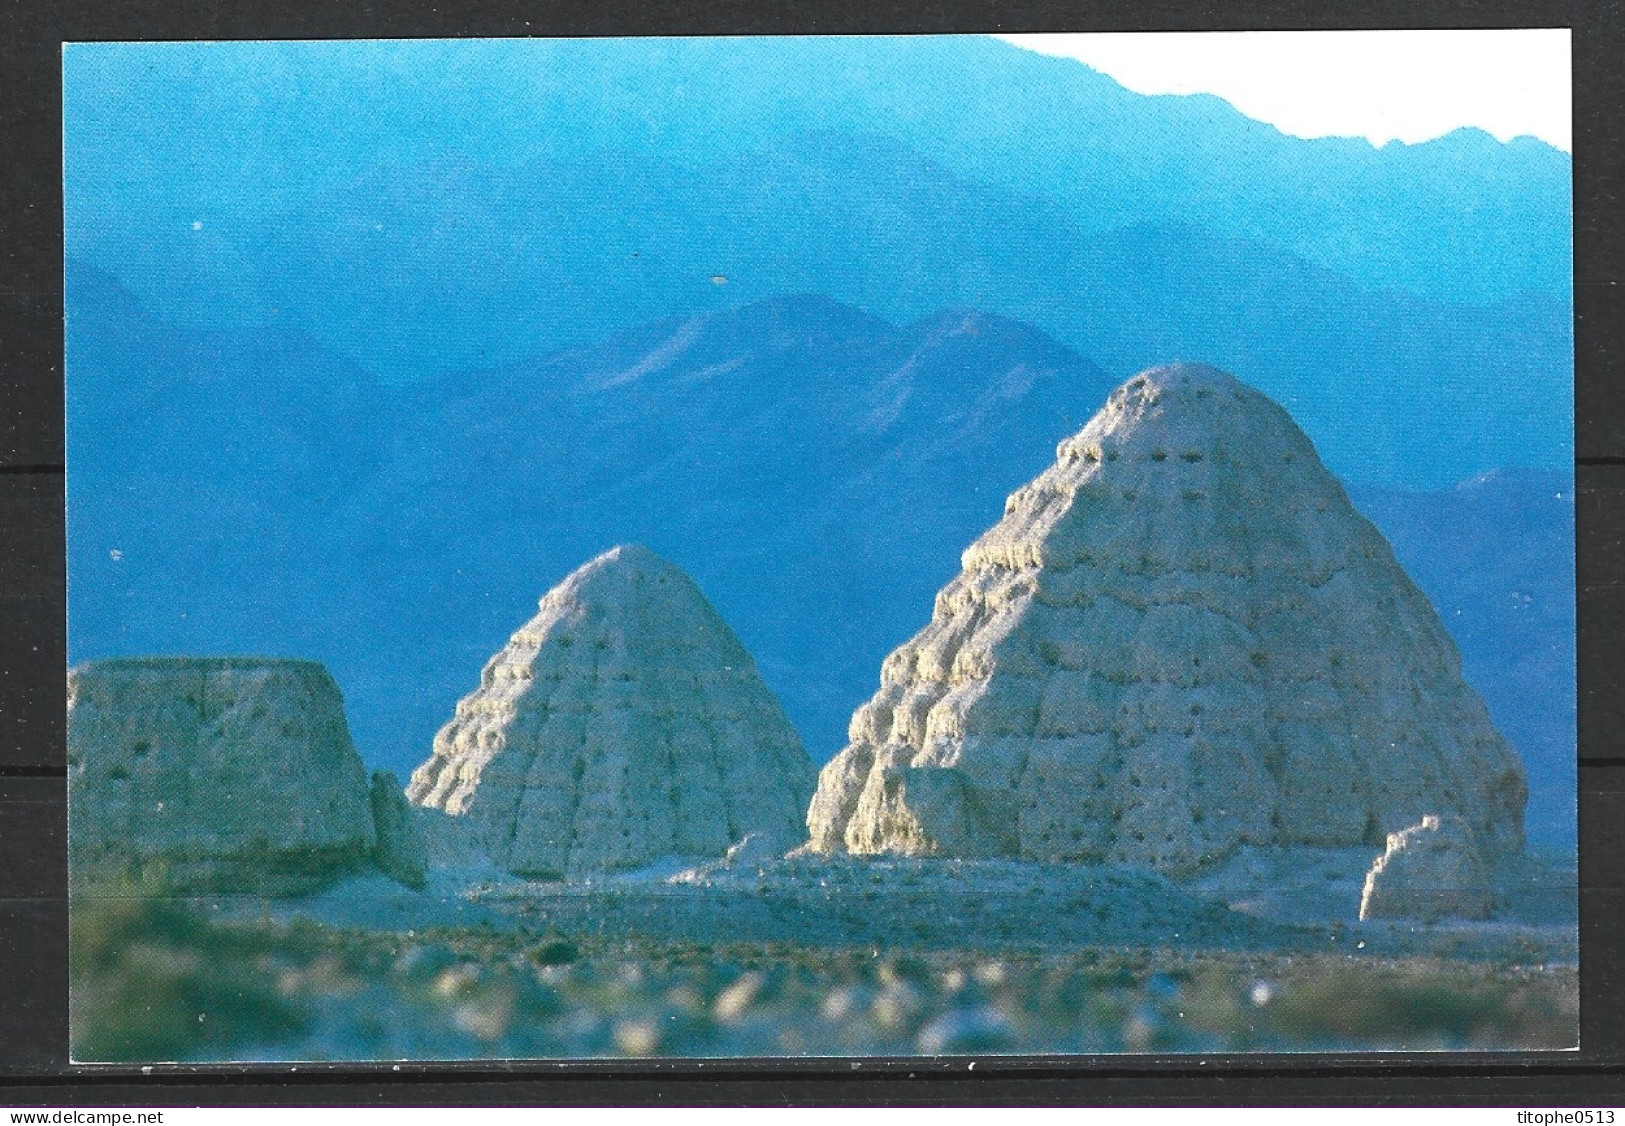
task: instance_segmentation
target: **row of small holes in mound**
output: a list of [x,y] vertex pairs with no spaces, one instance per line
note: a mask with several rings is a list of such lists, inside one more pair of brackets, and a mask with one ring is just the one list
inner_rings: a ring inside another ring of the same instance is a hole
[[[546,639],[563,648],[572,648],[577,640],[573,635],[560,633]],[[617,647],[615,640],[608,638],[598,638],[591,643],[594,649],[601,651],[606,651]],[[538,637],[533,640],[528,638],[523,642],[527,648],[539,648],[542,643],[542,639]]]
[[[1114,394],[1113,399],[1126,398],[1127,392],[1142,390],[1147,386],[1149,380],[1144,376],[1139,376],[1130,381],[1125,387]],[[1195,396],[1199,399],[1206,399],[1212,396],[1211,388],[1198,386],[1195,390]],[[1235,401],[1242,402],[1246,401],[1246,396],[1241,390],[1237,389],[1231,392],[1232,397]],[[1179,388],[1189,387],[1189,379],[1182,376],[1179,380]],[[1160,395],[1154,394],[1148,397],[1147,401],[1153,404],[1160,401]]]
[[[1080,451],[1070,450],[1063,460],[1070,462],[1080,459],[1089,463],[1096,463],[1103,459],[1111,463],[1120,459],[1120,452],[1114,449],[1087,448]],[[1187,450],[1179,454],[1180,460],[1189,463],[1198,463],[1204,460],[1205,456],[1201,451]],[[1167,460],[1169,456],[1168,451],[1157,449],[1147,455],[1146,460],[1159,463]],[[1284,462],[1290,463],[1296,460],[1296,452],[1289,450],[1283,453],[1282,458]]]
[[[625,647],[608,638],[598,638],[591,643],[592,648],[600,652],[611,651],[621,652]],[[578,638],[569,634],[557,634],[547,640],[561,649],[572,649],[575,645]],[[700,646],[694,643],[678,642],[677,647],[683,650],[698,650]],[[543,646],[539,643],[526,647],[537,651]],[[504,667],[522,667],[515,663]]]
[[[137,740],[131,747],[133,757],[138,760],[145,759],[153,748],[149,740]],[[286,738],[299,738],[306,734],[305,728],[295,723],[283,723],[280,730],[281,735]]]
[[[1052,845],[1062,841],[1077,844],[1083,842],[1086,838],[1086,832],[1077,826],[1065,831],[1044,830],[1037,833],[1033,838],[1038,845]],[[1103,851],[1098,848],[1091,848],[1087,852],[1092,855],[1098,855]],[[1095,836],[1094,833],[1087,836]]]
[[[1147,839],[1146,834],[1140,831],[1132,831],[1127,837],[1139,845],[1145,843]],[[1173,844],[1176,838],[1173,833],[1169,832],[1164,834],[1163,839],[1163,844]]]
[[[1102,455],[1102,449],[1095,447],[1090,447],[1081,450],[1069,449],[1063,460],[1070,461],[1082,460],[1089,463],[1098,463],[1103,457],[1107,462],[1119,460],[1121,455],[1118,450],[1107,448]],[[1179,454],[1180,459],[1189,463],[1196,463],[1204,460],[1204,455],[1201,451],[1189,450]],[[1149,454],[1147,460],[1158,462],[1166,461],[1169,455],[1166,451],[1158,449]]]

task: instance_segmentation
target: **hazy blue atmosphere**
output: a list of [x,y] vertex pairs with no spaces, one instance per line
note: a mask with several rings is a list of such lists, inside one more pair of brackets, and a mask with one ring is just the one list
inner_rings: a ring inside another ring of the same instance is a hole
[[265,653],[325,661],[343,689],[356,744],[371,765],[409,772],[489,656],[570,569],[617,542],[642,542],[687,570],[739,635],[820,763],[840,748],[851,711],[874,691],[881,658],[922,624],[965,547],[1127,376],[1151,365],[1189,359],[1220,365],[1286,406],[1434,604],[1462,650],[1464,671],[1530,769],[1529,835],[1537,846],[1572,847],[1574,830],[1573,453],[1570,157],[1548,145],[1465,130],[1419,145],[1291,139],[1209,97],[1141,97],[1081,65],[984,39],[75,45],[64,52],[70,660],[153,653]]

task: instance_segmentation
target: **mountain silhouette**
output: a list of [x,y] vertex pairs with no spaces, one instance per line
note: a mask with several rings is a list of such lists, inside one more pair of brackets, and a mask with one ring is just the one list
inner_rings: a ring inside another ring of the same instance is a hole
[[[326,662],[341,685],[358,746],[370,762],[404,772],[419,761],[469,675],[505,638],[536,597],[580,562],[620,542],[642,542],[684,567],[739,636],[820,763],[842,745],[847,717],[871,691],[880,658],[910,635],[956,568],[963,545],[999,517],[1005,496],[1051,461],[1057,441],[1092,416],[1114,380],[1031,325],[963,308],[897,325],[817,294],[793,295],[630,327],[595,343],[516,364],[455,372],[405,385],[383,384],[299,333],[283,329],[201,333],[156,319],[115,280],[75,261],[68,296],[70,659],[232,650],[303,656]],[[1531,765],[1530,837],[1560,842],[1572,820],[1573,580],[1550,565],[1572,542],[1572,501],[1561,476],[1509,469],[1467,487],[1438,490],[1350,489],[1436,607],[1461,648],[1465,674]],[[1500,529],[1518,519],[1520,550],[1510,552]]]
[[690,316],[803,292],[821,293],[897,324],[962,305],[1029,322],[1120,379],[1150,363],[1199,358],[1240,373],[1295,412],[1341,477],[1415,488],[1436,488],[1496,467],[1509,445],[1528,467],[1562,468],[1572,449],[1569,157],[1535,141],[1502,145],[1472,130],[1413,146],[1288,138],[1209,97],[1143,98],[1085,67],[981,38],[559,41],[439,43],[72,46],[66,53],[66,233],[70,253],[120,278],[164,319],[220,331],[296,330],[392,384],[579,347],[668,315]]
[[[479,174],[565,159],[603,163],[607,154],[636,154],[640,167],[696,167],[813,138],[881,134],[957,177],[1051,200],[1097,229],[1177,220],[1228,237],[1256,239],[1384,288],[1401,288],[1447,300],[1491,301],[1529,291],[1568,294],[1569,158],[1527,137],[1506,146],[1471,128],[1423,144],[1374,146],[1359,139],[1300,140],[1246,117],[1215,96],[1142,97],[1076,61],[1045,57],[981,36],[911,36],[283,43],[73,45],[64,53],[70,228],[82,239],[166,214],[191,222],[283,213],[318,222],[309,201],[379,169],[400,170],[434,160]],[[78,202],[91,200],[104,210],[74,222]]]

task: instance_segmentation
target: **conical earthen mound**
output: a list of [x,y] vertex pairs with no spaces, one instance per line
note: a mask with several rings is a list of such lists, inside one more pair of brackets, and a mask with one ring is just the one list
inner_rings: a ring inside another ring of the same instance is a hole
[[796,733],[735,635],[685,573],[643,548],[622,546],[586,563],[540,600],[540,611],[487,663],[478,689],[458,703],[455,716],[437,735],[432,757],[415,771],[407,792],[410,801],[472,819],[495,863],[517,873],[550,876],[630,868],[670,855],[718,855],[752,832],[793,845],[813,786],[814,769]]
[[1147,371],[1120,387],[1083,431],[1059,445],[1057,463],[1008,499],[1005,518],[963,553],[963,572],[938,594],[931,624],[884,661],[880,692],[852,717],[849,746],[824,769],[807,819],[815,851],[1018,856],[1048,860],[1112,860],[1184,872],[1242,845],[1375,845],[1428,814],[1458,813],[1487,849],[1521,849],[1526,788],[1522,766],[1460,674],[1458,653],[1436,615],[1282,407],[1211,367],[1180,365]]

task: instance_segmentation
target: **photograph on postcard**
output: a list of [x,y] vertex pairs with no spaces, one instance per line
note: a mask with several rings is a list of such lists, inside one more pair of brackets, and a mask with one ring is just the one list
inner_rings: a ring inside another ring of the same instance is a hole
[[63,48],[72,1058],[86,1063],[1566,1050],[1578,1043],[1572,229],[1568,32],[1537,31],[70,43]]

